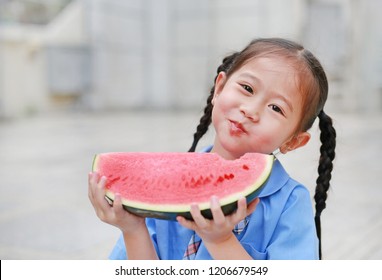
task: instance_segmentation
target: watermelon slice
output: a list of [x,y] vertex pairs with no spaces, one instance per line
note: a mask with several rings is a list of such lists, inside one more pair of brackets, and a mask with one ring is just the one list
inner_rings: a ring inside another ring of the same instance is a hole
[[198,204],[203,216],[207,218],[213,218],[209,208],[211,195],[217,195],[225,215],[232,213],[237,207],[237,200],[241,197],[246,197],[248,203],[257,197],[270,174],[275,156],[253,153],[249,153],[236,160],[225,160],[215,153],[138,153],[107,153],[99,154],[94,157],[92,170],[107,178],[106,187],[106,197],[113,201],[115,192],[122,196],[122,204],[126,210],[140,216],[174,220],[179,215],[192,219],[190,212],[190,206],[193,202]]

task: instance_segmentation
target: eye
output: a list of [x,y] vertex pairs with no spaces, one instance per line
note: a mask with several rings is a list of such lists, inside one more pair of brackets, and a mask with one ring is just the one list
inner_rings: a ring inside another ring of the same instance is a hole
[[283,111],[282,110],[279,106],[272,104],[273,105],[269,105],[272,110],[283,115],[284,115]]
[[250,86],[243,84],[241,85],[243,88],[243,89],[252,94],[253,94],[253,90]]

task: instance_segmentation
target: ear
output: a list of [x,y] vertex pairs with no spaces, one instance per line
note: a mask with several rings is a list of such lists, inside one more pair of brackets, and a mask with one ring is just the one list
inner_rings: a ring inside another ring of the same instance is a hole
[[220,71],[216,79],[215,84],[214,96],[212,100],[212,104],[214,105],[214,103],[215,99],[219,96],[222,91],[227,80],[227,76],[225,72],[224,71]]
[[297,135],[298,136],[293,136],[290,140],[286,141],[280,148],[280,152],[284,154],[285,154],[290,151],[294,150],[307,144],[309,141],[311,137],[310,133],[306,132],[302,132]]

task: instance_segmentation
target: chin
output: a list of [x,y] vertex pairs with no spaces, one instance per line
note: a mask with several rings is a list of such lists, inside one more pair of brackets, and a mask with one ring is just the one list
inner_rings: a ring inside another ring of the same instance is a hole
[[229,147],[225,147],[223,153],[226,155],[222,157],[224,157],[228,159],[228,156],[231,159],[235,159],[239,158],[244,155],[244,154],[248,152],[242,149],[237,148],[239,147],[231,147],[227,146]]

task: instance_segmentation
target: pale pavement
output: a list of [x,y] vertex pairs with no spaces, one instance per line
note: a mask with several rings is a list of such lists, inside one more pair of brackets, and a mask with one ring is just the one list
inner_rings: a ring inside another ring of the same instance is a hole
[[[0,121],[0,176],[1,180],[0,213],[0,259],[106,259],[119,234],[117,229],[103,223],[97,218],[87,196],[87,175],[90,170],[93,156],[95,153],[114,151],[186,151],[190,146],[193,132],[200,116],[200,111],[158,112],[142,111],[111,113],[58,113],[9,121]],[[338,133],[338,146],[332,185],[326,209],[322,214],[323,226],[323,254],[325,259],[382,259],[382,190],[381,186],[382,172],[380,160],[382,156],[381,148],[382,138],[382,115],[372,116],[337,114],[334,118]],[[290,174],[313,190],[316,174],[318,155],[318,143],[317,128],[312,128],[313,139],[308,146],[280,158]],[[212,132],[198,147],[211,143]]]

